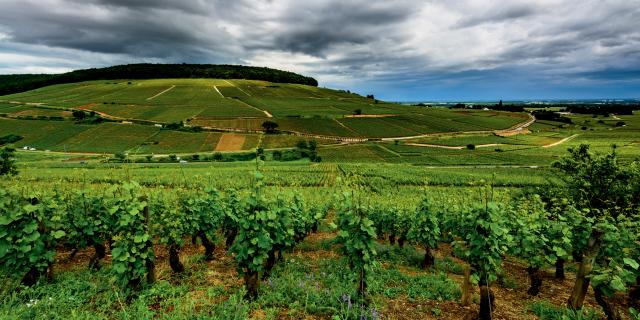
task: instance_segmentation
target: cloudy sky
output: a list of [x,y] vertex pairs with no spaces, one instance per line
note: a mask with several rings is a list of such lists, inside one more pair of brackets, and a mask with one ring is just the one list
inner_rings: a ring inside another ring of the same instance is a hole
[[553,98],[640,98],[640,0],[538,0],[534,1],[452,0],[310,0],[48,0],[0,0],[0,74],[19,73],[63,72],[75,69],[141,62],[225,63],[275,67],[316,77],[322,86],[349,89],[394,101]]

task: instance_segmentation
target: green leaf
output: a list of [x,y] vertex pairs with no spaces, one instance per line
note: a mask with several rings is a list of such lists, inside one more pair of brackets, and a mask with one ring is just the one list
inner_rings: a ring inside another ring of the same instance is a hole
[[625,264],[636,270],[640,267],[640,264],[636,261],[632,259],[628,258],[624,258],[623,260]]
[[624,284],[620,278],[618,277],[616,277],[611,281],[610,286],[611,288],[617,291],[619,291],[621,292],[626,290],[626,288]]
[[1,242],[0,243],[0,258],[2,258],[9,252],[10,246],[9,244],[3,241]]
[[52,235],[55,239],[59,239],[65,236],[66,234],[65,232],[61,230],[57,230],[52,233]]

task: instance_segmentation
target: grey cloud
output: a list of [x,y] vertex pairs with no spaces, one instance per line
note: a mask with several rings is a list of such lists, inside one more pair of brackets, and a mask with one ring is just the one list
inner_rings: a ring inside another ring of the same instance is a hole
[[[0,54],[25,55],[25,63],[0,61],[0,70],[41,67],[47,70],[54,67],[75,68],[134,62],[254,63],[270,66],[278,66],[336,82],[330,84],[375,82],[388,84],[434,82],[460,83],[505,78],[515,81],[514,74],[524,82],[563,79],[570,81],[575,78],[603,81],[639,80],[639,74],[619,70],[637,70],[640,65],[640,0],[563,0],[547,5],[531,2],[404,0],[375,1],[355,0],[319,0],[309,1],[287,0],[194,0],[190,1],[164,0],[0,0]],[[466,45],[475,38],[487,37],[485,41]],[[35,63],[33,57],[42,57],[42,63]]]
[[261,44],[260,49],[277,49],[323,57],[332,46],[347,44],[357,45],[374,43],[382,38],[394,38],[395,42],[400,43],[404,37],[398,35],[394,25],[408,20],[414,14],[417,1],[389,1],[371,5],[369,1],[338,1],[332,0],[315,3],[311,6],[306,6],[300,3],[293,4],[288,10],[285,16],[279,18],[278,22],[281,26],[276,34],[262,34],[271,41]]
[[223,30],[202,30],[200,25],[205,19],[201,17],[194,17],[188,14],[168,9],[158,12],[144,10],[138,7],[109,11],[107,15],[98,14],[92,15],[91,7],[87,5],[87,11],[51,11],[40,5],[25,11],[21,5],[13,5],[0,12],[1,22],[9,26],[11,40],[19,43],[44,45],[53,47],[68,48],[101,53],[126,54],[143,57],[160,58],[178,58],[183,57],[187,59],[202,58],[207,55],[223,57],[231,55],[233,42],[229,42]]
[[457,27],[462,28],[467,28],[489,23],[498,23],[523,18],[530,17],[542,13],[544,9],[528,3],[527,5],[521,4],[511,6],[508,2],[500,3],[498,7],[489,8],[487,11],[481,14],[474,15],[470,15],[458,21]]

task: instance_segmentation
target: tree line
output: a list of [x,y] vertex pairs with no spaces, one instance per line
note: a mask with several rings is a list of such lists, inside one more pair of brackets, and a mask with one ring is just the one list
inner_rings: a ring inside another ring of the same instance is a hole
[[139,79],[188,78],[244,79],[249,80],[260,80],[278,83],[290,83],[317,86],[318,83],[316,79],[291,72],[262,67],[254,67],[235,65],[188,64],[130,64],[99,68],[77,70],[61,74],[33,74],[11,75],[0,75],[0,95],[4,95],[27,91],[51,85],[96,80]]

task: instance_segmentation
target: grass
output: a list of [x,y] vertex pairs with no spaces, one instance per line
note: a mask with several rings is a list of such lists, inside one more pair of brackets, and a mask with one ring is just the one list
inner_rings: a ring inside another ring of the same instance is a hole
[[192,254],[182,256],[187,271],[181,277],[171,274],[163,258],[157,260],[159,280],[132,296],[125,296],[111,279],[113,275],[108,264],[99,272],[92,272],[86,269],[83,258],[74,258],[75,267],[65,267],[52,282],[42,282],[32,287],[17,289],[15,278],[7,276],[0,290],[0,318],[13,317],[35,319],[81,319],[90,317],[94,319],[185,318],[231,319],[264,318],[258,315],[265,315],[267,319],[318,317],[323,318],[358,319],[363,316],[371,318],[385,308],[385,300],[406,297],[409,301],[422,302],[430,300],[443,301],[455,301],[461,296],[459,285],[442,273],[425,273],[407,274],[395,268],[378,267],[372,271],[368,292],[373,301],[365,308],[356,296],[357,273],[349,271],[346,259],[332,254],[326,257],[316,256],[329,253],[325,247],[325,243],[308,239],[299,245],[298,252],[287,254],[284,260],[277,263],[271,274],[262,281],[259,298],[253,302],[245,300],[240,278],[234,269],[233,258],[220,253],[214,261],[207,263],[202,260],[195,247],[188,246],[184,251]]
[[103,123],[105,124],[95,125],[64,141],[56,145],[58,150],[65,148],[66,151],[78,151],[102,153],[107,153],[124,152],[142,145],[146,141],[153,136],[158,133],[160,129],[155,127],[129,124]]
[[541,301],[543,302],[537,302],[531,305],[530,310],[534,314],[539,317],[540,320],[595,320],[601,318],[590,308],[584,308],[580,310],[576,311],[567,308],[555,306],[547,302]]
[[[158,79],[149,80],[90,81],[70,84],[56,85],[16,94],[0,97],[0,114],[14,114],[19,111],[27,111],[25,107],[12,105],[7,101],[16,101],[22,103],[39,103],[50,108],[71,108],[96,111],[123,120],[146,120],[165,123],[190,122],[195,125],[259,131],[269,112],[281,130],[320,135],[346,137],[366,137],[375,138],[422,134],[420,133],[503,129],[523,120],[512,114],[480,111],[453,111],[441,109],[421,109],[389,103],[376,103],[372,100],[345,92],[301,85],[273,83],[261,81],[201,79]],[[68,115],[68,111],[30,107],[27,113],[34,116]],[[358,109],[364,115],[385,115],[385,118],[347,118]]]
[[[0,118],[0,132],[2,135],[9,134],[16,134],[24,137],[24,139],[17,142],[15,146],[19,148],[26,146],[34,147],[43,150],[47,149],[56,150],[58,146],[63,145],[65,141],[79,135],[92,128],[92,126],[82,125],[76,125],[71,122],[65,121],[16,120],[4,119]],[[61,151],[63,148],[59,148]]]
[[222,134],[213,132],[208,132],[192,133],[166,130],[162,130],[147,139],[138,147],[133,150],[135,153],[144,154],[159,154],[178,153],[201,152],[212,152],[215,148]]

